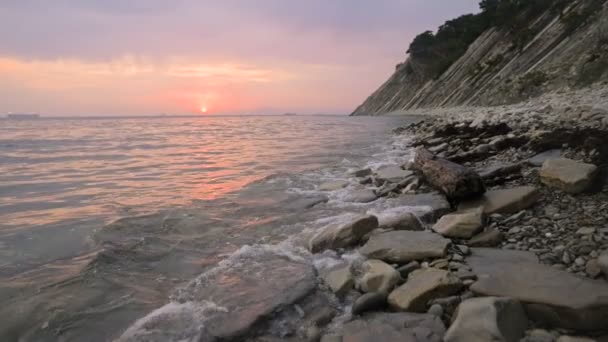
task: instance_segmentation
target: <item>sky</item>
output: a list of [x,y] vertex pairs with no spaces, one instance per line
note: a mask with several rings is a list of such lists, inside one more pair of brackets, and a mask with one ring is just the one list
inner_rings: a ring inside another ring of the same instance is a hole
[[477,11],[478,0],[129,0],[0,0],[0,115],[9,112],[38,113],[52,115],[128,115],[213,113],[218,114],[277,114],[286,112],[346,114],[350,112],[385,81],[394,70],[395,65],[404,60],[409,42],[421,31],[434,30],[447,19]]

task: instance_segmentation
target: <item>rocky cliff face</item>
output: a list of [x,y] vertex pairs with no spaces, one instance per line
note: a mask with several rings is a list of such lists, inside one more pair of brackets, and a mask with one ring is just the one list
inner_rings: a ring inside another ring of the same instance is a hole
[[517,47],[512,32],[494,27],[487,30],[470,45],[466,53],[437,78],[432,79],[417,71],[419,62],[410,58],[397,66],[395,73],[361,105],[354,111],[353,115],[378,115],[410,109],[461,106],[482,106],[512,104],[551,91],[584,87],[599,81],[608,80],[608,4],[604,3],[599,13],[594,13],[593,17],[574,29],[564,17],[588,5],[591,0],[575,0],[562,14],[548,11],[531,21],[526,31],[535,33],[523,46]]

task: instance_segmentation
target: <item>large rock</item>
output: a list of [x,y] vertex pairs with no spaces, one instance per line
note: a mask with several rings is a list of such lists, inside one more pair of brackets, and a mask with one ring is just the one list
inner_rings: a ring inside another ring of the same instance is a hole
[[463,286],[459,278],[447,271],[433,268],[429,268],[411,273],[406,283],[393,291],[388,298],[389,305],[394,309],[403,311],[418,312],[426,312],[427,308],[427,302],[432,299],[450,296],[460,291]]
[[441,342],[443,336],[445,332],[445,327],[439,318],[435,316],[426,314],[404,313],[374,313],[363,316],[363,318],[352,321],[344,325],[343,342],[388,342],[392,341],[409,342]]
[[490,296],[510,297],[518,300],[525,305],[529,318],[543,324],[555,327],[584,331],[607,330],[608,328],[605,323],[608,319],[608,284],[604,281],[589,280],[549,266],[540,264],[534,254],[526,252],[479,248],[475,248],[467,261],[474,273],[478,275],[478,281],[471,286],[471,290],[479,295]]
[[432,227],[434,231],[446,237],[458,238],[462,238],[466,239],[470,238],[480,231],[483,227],[483,222],[484,218],[482,209],[477,209],[463,212],[445,215]]
[[427,193],[423,194],[405,194],[396,199],[394,205],[397,206],[404,206],[411,207],[420,216],[423,221],[431,222],[435,221],[444,215],[452,211],[451,206],[444,195],[437,193]]
[[389,215],[388,217],[384,218],[380,217],[380,226],[384,228],[390,228],[396,230],[403,230],[420,231],[424,230],[424,227],[416,215],[410,212],[401,212],[403,213]]
[[445,342],[519,342],[524,335],[527,328],[528,322],[523,306],[518,301],[507,298],[485,297],[483,298],[471,298],[461,303],[458,308],[456,318],[448,330],[444,339]]
[[[117,341],[166,341],[170,340],[195,341],[229,341],[244,340],[243,337],[271,318],[274,313],[290,306],[313,292],[316,288],[316,276],[312,266],[295,262],[270,254],[262,254],[248,259],[242,266],[238,265],[218,272],[211,272],[195,280],[182,289],[179,294],[185,299],[169,303],[134,323]],[[205,323],[201,325],[203,318]]]
[[309,245],[310,252],[317,253],[327,249],[336,249],[349,247],[359,242],[363,236],[378,228],[378,219],[374,216],[362,216],[355,219],[351,222],[346,224],[328,226],[310,240]]
[[321,191],[333,191],[341,189],[345,187],[349,184],[349,182],[345,180],[336,180],[332,181],[326,182],[320,185],[318,189]]
[[354,190],[348,193],[344,196],[343,201],[347,202],[360,203],[368,203],[373,201],[377,199],[378,195],[373,191],[369,189],[362,189],[360,190]]
[[379,168],[376,172],[376,177],[378,180],[391,182],[392,183],[397,183],[404,179],[415,174],[411,171],[403,170],[400,166],[396,165],[389,165],[391,166],[386,166]]
[[557,188],[563,191],[573,194],[581,193],[586,190],[591,186],[599,169],[594,165],[580,162],[564,158],[557,159],[549,159],[545,161],[540,171],[541,181],[546,185]]
[[401,278],[399,272],[391,266],[379,260],[368,260],[361,265],[363,275],[360,281],[360,287],[363,292],[375,292],[387,294],[400,282]]
[[371,236],[369,240],[360,250],[360,252],[370,258],[378,259],[389,262],[402,263],[406,263],[410,261],[441,257],[445,256],[447,247],[451,241],[436,234],[424,231],[393,231]]
[[476,200],[461,203],[458,208],[461,211],[469,210],[475,208],[483,208],[483,212],[488,215],[496,213],[507,214],[515,213],[528,208],[535,204],[540,197],[540,194],[536,188],[528,186],[522,186],[509,189],[504,189],[488,191],[480,198]]
[[354,287],[354,278],[350,264],[344,264],[333,268],[323,274],[322,275],[322,279],[335,294],[339,296],[343,296]]

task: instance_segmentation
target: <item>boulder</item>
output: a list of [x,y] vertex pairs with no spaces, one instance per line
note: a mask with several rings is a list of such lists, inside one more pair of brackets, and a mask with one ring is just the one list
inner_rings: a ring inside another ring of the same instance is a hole
[[354,287],[354,278],[350,264],[344,264],[333,268],[325,272],[322,276],[323,281],[328,285],[332,292],[339,296],[343,296]]
[[415,231],[393,231],[371,236],[369,240],[360,250],[360,252],[370,258],[378,259],[389,262],[400,263],[406,263],[415,260],[420,260],[428,258],[435,258],[445,256],[447,247],[451,241],[436,234],[424,231],[419,232]]
[[390,228],[396,230],[424,231],[424,227],[416,215],[410,212],[403,212],[380,220],[380,227]]
[[[244,340],[244,337],[261,324],[267,323],[277,311],[283,310],[302,300],[316,289],[316,276],[312,266],[291,261],[275,255],[261,253],[247,260],[243,265],[225,269],[221,272],[210,272],[207,276],[198,278],[182,289],[182,293],[188,296],[188,300],[184,302],[178,301],[171,302],[147,315],[133,324],[117,341],[165,341],[169,340],[206,341],[225,340],[229,341]],[[201,316],[204,310],[205,325],[201,325]],[[214,303],[218,309],[210,309],[210,303]]]
[[435,221],[444,215],[452,211],[451,205],[447,200],[445,196],[438,193],[427,193],[423,194],[404,194],[395,200],[394,206],[404,206],[411,207],[416,214],[418,214],[421,219],[426,222],[431,222]]
[[378,228],[378,221],[376,217],[371,215],[369,216],[362,216],[352,220],[350,223],[339,225],[334,225],[328,226],[310,240],[309,244],[309,248],[312,253],[317,253],[327,249],[336,249],[349,247],[359,242],[363,236]]
[[594,179],[598,172],[597,166],[576,161],[564,158],[549,159],[544,162],[540,172],[541,181],[546,185],[557,188],[565,192],[573,194],[581,193],[589,188],[593,183]]
[[400,273],[391,266],[379,260],[368,260],[362,264],[363,277],[360,280],[360,289],[364,292],[375,292],[387,294],[401,281]]
[[485,297],[483,298],[473,298],[466,300],[459,305],[455,319],[445,335],[444,342],[519,342],[524,335],[527,328],[528,322],[523,306],[518,301],[507,298]]
[[559,149],[553,149],[538,154],[534,156],[527,160],[527,162],[533,166],[535,166],[539,167],[543,165],[545,161],[549,159],[560,158],[562,153],[563,152]]
[[482,229],[484,224],[484,220],[483,211],[480,209],[473,210],[464,212],[459,212],[443,216],[433,227],[434,231],[446,237],[469,239]]
[[605,323],[608,318],[608,284],[604,281],[598,281],[580,277],[547,265],[540,264],[533,253],[516,251],[480,248],[475,248],[466,262],[478,276],[478,280],[471,286],[471,290],[478,295],[489,296],[511,297],[523,303],[529,318],[541,324],[552,327],[585,331],[595,331],[608,329]]
[[504,236],[501,231],[495,228],[491,228],[475,236],[470,240],[468,241],[468,245],[472,247],[492,247],[496,246],[500,244],[504,238]]
[[354,190],[345,195],[343,199],[345,202],[362,203],[368,203],[373,201],[377,199],[378,198],[377,194],[373,191],[369,189],[363,189],[361,190]]
[[387,298],[386,294],[374,292],[370,292],[363,295],[356,299],[352,307],[352,315],[360,315],[365,312],[381,310],[385,308],[387,304]]
[[396,165],[389,165],[391,166],[386,166],[379,168],[376,172],[376,179],[393,183],[397,183],[406,178],[415,174],[411,171],[403,170],[400,166]]
[[441,342],[443,336],[445,332],[445,327],[439,318],[435,316],[426,314],[404,313],[371,313],[344,325],[343,342],[378,342],[382,341],[425,342]]
[[320,185],[318,189],[321,191],[333,191],[341,189],[347,186],[348,186],[349,182],[345,180],[333,180],[335,181],[326,182]]
[[458,208],[460,212],[481,207],[486,215],[497,213],[504,214],[513,214],[530,207],[535,204],[540,197],[540,194],[536,188],[528,186],[522,186],[509,189],[504,189],[488,191],[480,198],[476,200],[461,203]]
[[436,298],[446,297],[457,293],[461,290],[463,285],[459,278],[447,271],[433,268],[416,271],[410,274],[407,282],[403,285],[393,291],[388,298],[388,302],[391,307],[396,310],[414,312],[427,312],[427,302]]

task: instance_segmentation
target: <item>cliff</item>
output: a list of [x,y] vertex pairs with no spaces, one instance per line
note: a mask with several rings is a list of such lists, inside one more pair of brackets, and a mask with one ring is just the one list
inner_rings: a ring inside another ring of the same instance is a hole
[[424,68],[429,62],[410,54],[406,61],[398,65],[394,74],[362,104],[354,111],[353,115],[379,115],[411,109],[462,106],[490,106],[516,103],[551,91],[580,88],[608,79],[608,6],[605,0],[570,0],[558,11],[553,8],[544,10],[532,18],[526,18],[525,27],[489,25],[465,50],[463,54],[437,75],[428,75]]

